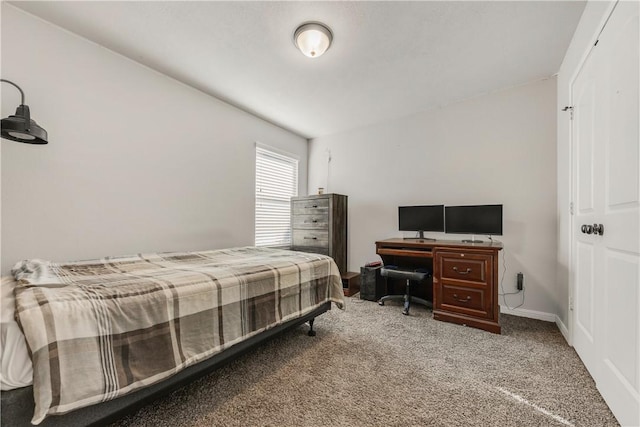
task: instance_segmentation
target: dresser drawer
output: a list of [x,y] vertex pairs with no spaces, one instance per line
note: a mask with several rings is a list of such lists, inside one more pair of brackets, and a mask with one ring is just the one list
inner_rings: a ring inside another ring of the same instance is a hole
[[441,300],[439,305],[441,309],[451,312],[455,312],[476,317],[489,318],[493,317],[493,309],[491,293],[485,289],[457,286],[444,283],[441,289]]
[[450,279],[485,284],[490,281],[491,268],[492,256],[483,254],[473,254],[457,252],[451,252],[442,255],[439,259],[440,276],[444,279]]
[[296,200],[292,201],[292,212],[294,216],[302,214],[319,215],[325,215],[328,219],[329,205],[329,199],[323,198],[317,198],[319,199],[301,200]]
[[328,248],[328,231],[311,230],[299,229],[293,229],[293,243],[292,247],[311,247]]
[[302,247],[293,246],[290,250],[296,251],[312,253],[315,253],[323,255],[329,255],[329,252],[328,247],[310,247],[306,246]]
[[314,215],[304,214],[293,215],[292,222],[294,229],[309,229],[328,230],[328,215],[324,214],[316,214]]

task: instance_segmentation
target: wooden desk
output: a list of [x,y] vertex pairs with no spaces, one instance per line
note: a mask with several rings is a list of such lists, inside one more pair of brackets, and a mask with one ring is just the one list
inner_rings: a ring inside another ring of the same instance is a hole
[[380,255],[385,265],[391,264],[407,268],[433,268],[433,314],[435,319],[471,326],[499,334],[501,330],[499,319],[498,292],[498,253],[503,247],[501,242],[477,243],[467,243],[459,241],[431,240],[408,240],[396,238],[376,242],[376,253]]

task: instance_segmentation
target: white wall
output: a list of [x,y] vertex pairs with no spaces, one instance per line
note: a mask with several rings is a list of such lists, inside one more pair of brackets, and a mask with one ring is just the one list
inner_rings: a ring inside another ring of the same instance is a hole
[[558,76],[558,89],[557,111],[558,132],[557,157],[558,235],[557,250],[558,254],[557,277],[557,293],[556,297],[559,302],[558,316],[561,329],[568,340],[570,327],[569,310],[569,283],[571,252],[571,227],[570,204],[572,195],[571,190],[571,123],[569,113],[561,110],[566,106],[571,106],[571,85],[604,24],[615,2],[605,1],[589,1],[586,6],[559,71]]
[[[500,259],[500,276],[504,278],[504,292],[514,292],[516,274],[521,271],[525,276],[526,300],[519,313],[551,320],[558,309],[555,299],[556,241],[556,79],[550,79],[486,95],[437,110],[422,113],[390,122],[312,140],[309,149],[309,192],[314,193],[319,186],[328,187],[328,191],[349,195],[349,269],[356,272],[367,261],[376,259],[374,241],[399,236],[397,210],[398,205],[427,204],[485,204],[502,203],[504,207],[504,234],[500,239],[505,246],[506,274],[502,274],[503,263]],[[521,302],[521,295],[506,297],[511,308]],[[446,235],[447,238],[462,239],[460,235]],[[331,161],[327,162],[327,149],[331,154]],[[432,237],[446,237],[432,232]]]
[[[254,244],[254,146],[255,140],[295,154],[300,158],[301,193],[305,193],[307,148],[306,140],[30,15],[2,2],[2,77],[16,82],[24,91],[33,116],[49,133],[49,145],[34,146],[1,140],[2,212],[2,273],[6,274],[14,262],[24,258],[42,258],[62,261],[149,251],[193,250]],[[2,117],[13,114],[20,100],[18,91],[2,83]]]

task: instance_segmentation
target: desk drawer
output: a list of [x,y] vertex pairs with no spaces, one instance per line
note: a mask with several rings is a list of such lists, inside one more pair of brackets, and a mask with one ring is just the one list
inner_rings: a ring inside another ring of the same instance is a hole
[[451,252],[442,255],[439,260],[440,274],[443,279],[452,279],[467,282],[485,284],[490,282],[491,266],[492,256],[483,254],[473,254],[458,252]]
[[442,300],[439,308],[451,312],[456,312],[476,317],[491,318],[493,314],[491,295],[486,289],[457,286],[444,283],[442,286]]
[[292,212],[294,216],[307,214],[314,215],[325,215],[328,219],[329,205],[329,199],[323,198],[307,200],[296,200],[292,201]]
[[301,214],[297,215],[294,215],[292,219],[293,229],[307,229],[328,230],[328,215],[324,214],[317,214],[313,215],[305,214]]
[[327,248],[329,247],[328,240],[328,231],[313,230],[297,229],[293,229],[293,247],[310,247]]

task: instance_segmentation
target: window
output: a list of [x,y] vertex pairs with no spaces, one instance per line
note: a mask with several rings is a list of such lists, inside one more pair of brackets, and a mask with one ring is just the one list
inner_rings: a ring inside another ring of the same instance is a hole
[[294,158],[260,147],[256,145],[256,197],[255,220],[255,246],[290,246],[291,242],[290,219],[290,197],[297,196],[298,180],[298,160]]

